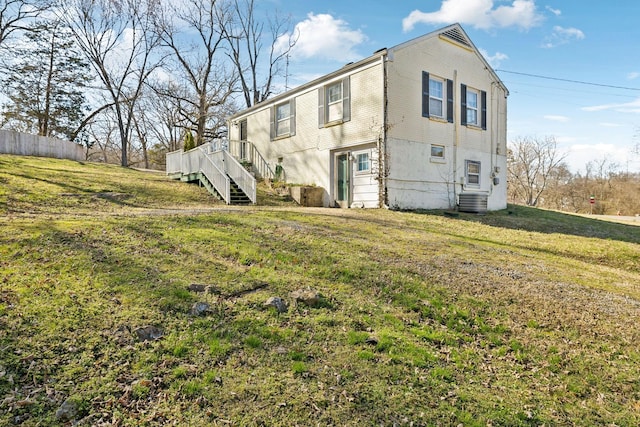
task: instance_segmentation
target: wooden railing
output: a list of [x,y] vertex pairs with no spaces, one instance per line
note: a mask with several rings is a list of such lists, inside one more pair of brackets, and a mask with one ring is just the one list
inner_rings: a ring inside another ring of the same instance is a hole
[[247,196],[254,204],[256,201],[257,190],[256,185],[256,179],[226,150],[211,151],[207,156],[214,164],[236,183],[236,184]]
[[199,151],[200,166],[200,170],[218,192],[223,198],[228,205],[231,202],[230,191],[231,186],[230,181],[230,177],[225,173],[224,166],[220,167],[211,156],[212,155],[207,154],[205,149],[201,147],[198,147]]
[[183,150],[180,150],[172,152],[166,154],[166,171],[167,175],[175,174],[178,173],[182,173],[182,162]]
[[242,140],[230,140],[225,142],[228,147],[229,153],[241,162],[246,162],[251,164],[256,177],[261,179],[274,180],[275,175],[268,163],[256,148],[250,141]]

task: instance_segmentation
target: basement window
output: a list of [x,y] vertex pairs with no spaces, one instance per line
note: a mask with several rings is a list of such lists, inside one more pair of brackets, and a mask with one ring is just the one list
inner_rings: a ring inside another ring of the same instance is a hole
[[445,155],[445,147],[441,145],[432,144],[431,147],[431,157],[433,158],[440,159],[444,159]]
[[480,178],[481,164],[479,161],[475,161],[467,160],[466,163],[466,174],[465,172],[466,180],[466,184],[470,186],[479,187],[480,185]]

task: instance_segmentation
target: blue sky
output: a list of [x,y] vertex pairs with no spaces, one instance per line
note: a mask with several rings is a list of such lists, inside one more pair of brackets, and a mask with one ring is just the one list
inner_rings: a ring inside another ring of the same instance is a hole
[[300,32],[300,38],[291,55],[288,71],[288,86],[295,86],[337,69],[346,63],[370,56],[377,48],[390,47],[456,22],[461,24],[478,49],[483,53],[510,91],[508,102],[508,138],[554,136],[572,170],[585,172],[586,162],[606,160],[608,164],[615,163],[624,171],[640,172],[640,158],[631,155],[631,147],[640,141],[640,1],[624,0],[587,2],[583,0],[350,0],[259,0],[259,5],[277,11],[281,15],[290,14],[292,24]]

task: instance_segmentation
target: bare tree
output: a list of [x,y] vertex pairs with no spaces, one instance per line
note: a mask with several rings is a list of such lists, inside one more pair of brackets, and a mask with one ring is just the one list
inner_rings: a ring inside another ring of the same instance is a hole
[[547,187],[544,194],[544,203],[539,202],[537,206],[543,206],[547,208],[568,211],[574,211],[577,201],[581,200],[582,194],[576,194],[574,190],[577,186],[575,184],[576,176],[573,175],[565,163],[562,163],[550,173],[547,183]]
[[226,66],[223,48],[223,29],[230,19],[229,10],[225,2],[217,0],[186,0],[178,5],[169,1],[163,12],[156,21],[156,30],[164,47],[170,51],[175,63],[174,69],[183,85],[181,90],[177,90],[173,84],[171,91],[162,92],[161,88],[157,90],[164,96],[173,97],[182,117],[186,121],[185,126],[195,132],[196,145],[202,145],[206,139],[218,136],[220,130],[224,125],[224,118],[217,114],[220,110],[224,110],[230,101],[237,79],[237,74]]
[[116,2],[109,0],[63,0],[61,17],[72,30],[80,47],[92,66],[105,94],[105,104],[111,104],[114,111],[119,134],[122,166],[129,166],[128,153],[135,109],[145,81],[154,70],[157,64],[152,61],[152,53],[159,43],[151,27],[156,2],[127,0]]
[[144,99],[145,106],[142,120],[146,121],[149,133],[155,144],[159,145],[167,152],[174,151],[180,149],[185,129],[190,128],[189,123],[184,117],[183,113],[185,109],[181,104],[181,100],[187,97],[182,91],[181,87],[171,82],[153,81],[149,86],[155,91]]
[[636,126],[635,129],[633,137],[633,144],[631,150],[631,155],[633,156],[640,157],[640,126]]
[[119,158],[120,151],[118,146],[117,127],[111,117],[113,114],[113,110],[106,110],[105,114],[101,115],[99,118],[88,123],[83,131],[85,133],[91,147],[87,149],[86,160],[100,161],[106,163],[115,163]]
[[536,206],[547,187],[552,174],[562,165],[566,157],[558,151],[557,143],[554,137],[548,136],[542,139],[526,137],[520,137],[511,142],[508,151],[508,166],[509,190],[512,200],[522,202],[530,206]]
[[265,23],[256,19],[255,0],[234,0],[233,9],[233,19],[223,27],[224,36],[230,48],[230,57],[238,73],[242,91],[247,108],[265,100],[273,94],[274,79],[286,72],[283,63],[296,43],[298,38],[291,35],[289,21],[281,19],[276,15],[273,20],[269,20],[270,42],[267,59],[263,61],[261,57],[264,52],[263,46]]
[[49,2],[42,0],[0,0],[0,47],[3,47],[7,39],[15,32],[23,30],[28,30],[28,24],[30,20],[39,16],[44,11],[49,8]]

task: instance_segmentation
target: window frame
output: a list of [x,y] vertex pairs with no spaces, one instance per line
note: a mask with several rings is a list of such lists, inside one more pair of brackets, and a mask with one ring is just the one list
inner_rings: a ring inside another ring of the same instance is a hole
[[[474,160],[465,160],[465,182],[467,186],[472,187],[480,187],[481,183],[481,162]],[[471,172],[470,170],[472,166],[477,166],[477,172]],[[472,182],[471,177],[475,177],[476,182]]]
[[[269,108],[270,120],[270,139],[273,140],[294,136],[296,132],[296,99],[295,97],[288,100],[273,105]],[[279,108],[285,105],[289,105],[289,115],[286,117],[278,118],[278,112]],[[285,121],[288,121],[289,126],[286,132],[281,131]]]
[[[479,91],[475,89],[471,88],[467,88],[466,105],[466,121],[467,125],[476,126],[481,125],[479,120],[480,114],[479,101],[481,96]],[[475,104],[472,104],[471,99],[475,97]]]
[[[462,126],[469,126],[473,128],[478,128],[483,130],[487,130],[487,92],[482,90],[473,88],[468,88],[466,84],[460,84],[460,99],[461,107],[460,111],[461,113],[460,118]],[[467,98],[469,93],[472,93],[476,95],[476,107],[469,107]],[[469,123],[469,111],[475,111],[475,121]]]
[[[453,80],[438,76],[431,77],[430,73],[426,71],[422,71],[422,88],[421,97],[422,117],[433,119],[437,121],[445,121],[449,123],[454,123],[454,97]],[[430,91],[431,81],[440,82],[442,86],[442,97],[432,97]],[[432,100],[436,100],[441,102],[441,114],[432,114],[430,106]]]
[[[327,105],[330,105],[335,104],[343,100],[343,93],[342,81],[338,81],[332,83],[325,86],[326,97],[327,101]],[[333,102],[331,99],[331,89],[336,87],[339,88],[339,98],[336,98]]]
[[[291,117],[292,119],[291,110],[291,103],[288,101],[275,105],[275,137],[277,138],[285,136],[291,134]],[[285,117],[279,117],[280,109],[286,106],[288,109],[288,115]],[[281,131],[283,125],[286,120],[287,124],[286,132]]]
[[[318,88],[318,128],[337,125],[351,120],[350,79],[350,75],[339,80],[330,82]],[[340,98],[330,99],[331,89],[340,86]],[[340,113],[334,116],[331,116],[332,111],[332,107]]]
[[[356,154],[356,173],[359,174],[363,174],[370,173],[371,171],[371,156],[369,152],[363,152],[365,153],[360,153]],[[366,156],[366,169],[360,169],[361,165],[365,163],[361,161],[361,158],[365,157]]]
[[[326,106],[325,110],[326,114],[325,121],[327,123],[339,122],[338,121],[342,120],[343,114],[342,102],[343,100],[343,90],[342,81],[339,81],[325,86],[325,92]],[[332,93],[332,89],[339,88],[339,97],[333,100],[331,98],[336,92]],[[339,110],[335,112],[335,117],[332,117],[333,109]]]
[[[438,118],[445,119],[446,109],[445,111],[446,89],[446,83],[445,79],[433,76],[429,76],[429,116]],[[440,97],[435,96],[432,89],[432,82],[439,84],[441,93],[440,92]],[[433,113],[433,101],[436,101],[440,103],[440,114]]]
[[[440,144],[431,144],[430,149],[430,158],[436,160],[444,160],[445,158],[445,146]],[[441,155],[434,154],[434,148],[439,149],[440,149]]]

